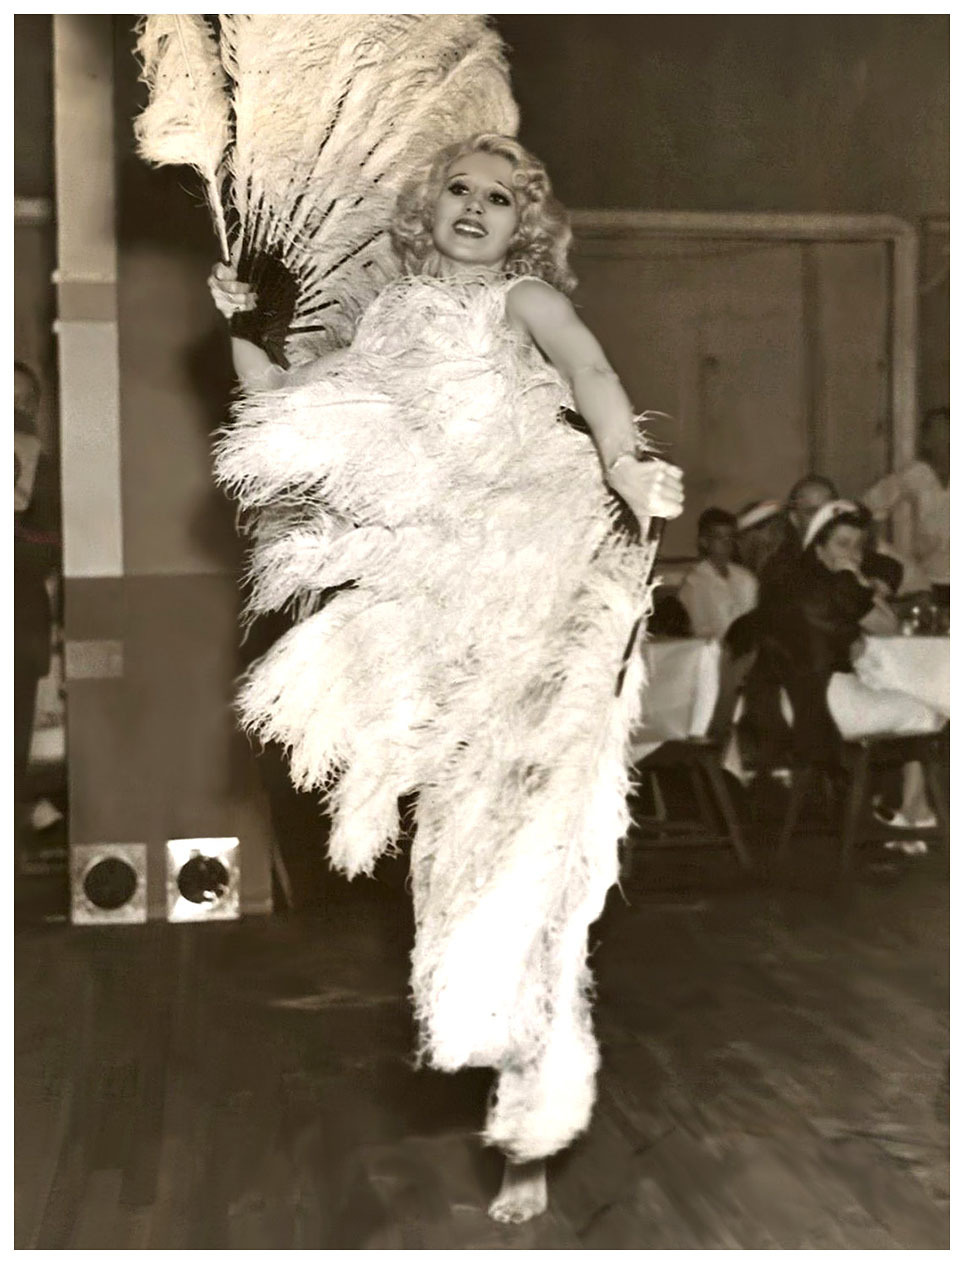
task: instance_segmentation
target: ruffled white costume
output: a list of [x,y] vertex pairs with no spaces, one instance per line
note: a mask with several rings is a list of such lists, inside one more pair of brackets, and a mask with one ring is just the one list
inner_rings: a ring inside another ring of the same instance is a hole
[[[254,611],[297,603],[302,618],[251,670],[239,698],[243,723],[253,733],[288,747],[294,783],[328,792],[334,821],[329,845],[332,864],[350,876],[368,872],[397,835],[399,796],[419,791],[411,867],[417,931],[412,960],[412,987],[424,1058],[440,1070],[489,1065],[500,1073],[484,1136],[519,1161],[548,1155],[567,1145],[589,1122],[598,1057],[590,1020],[587,934],[618,874],[618,842],[626,830],[627,739],[639,706],[642,660],[630,655],[622,691],[615,690],[632,628],[647,606],[651,551],[617,535],[594,444],[558,416],[571,402],[565,382],[505,320],[506,283],[411,278],[383,290],[361,319],[354,342],[299,385],[244,397],[216,455],[219,476],[247,509],[272,509],[258,536],[252,569]],[[320,607],[319,592],[354,581]]]

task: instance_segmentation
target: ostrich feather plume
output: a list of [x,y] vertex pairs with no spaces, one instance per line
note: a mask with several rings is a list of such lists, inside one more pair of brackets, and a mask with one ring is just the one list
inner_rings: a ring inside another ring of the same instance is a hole
[[230,257],[220,189],[221,164],[229,138],[229,105],[224,74],[214,33],[201,15],[147,15],[139,25],[136,50],[142,65],[142,80],[149,86],[150,102],[134,124],[139,155],[154,165],[186,165],[194,168],[202,177],[225,260]]
[[349,343],[359,314],[399,269],[387,231],[400,187],[440,146],[482,130],[515,133],[519,122],[499,39],[481,15],[301,14],[220,15],[222,60],[229,79],[235,125],[234,140],[229,152],[232,198],[237,217],[239,270],[261,291],[271,275],[265,261],[280,264],[296,285],[288,316],[289,353],[297,362],[322,349]]

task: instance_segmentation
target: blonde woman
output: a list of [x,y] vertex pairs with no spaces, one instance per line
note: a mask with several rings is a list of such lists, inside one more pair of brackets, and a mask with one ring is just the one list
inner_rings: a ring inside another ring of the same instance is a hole
[[[526,1220],[547,1205],[543,1159],[569,1144],[589,1122],[598,1060],[590,1019],[587,932],[617,875],[617,845],[626,828],[627,736],[637,713],[642,670],[634,636],[647,605],[651,550],[616,529],[618,498],[630,508],[644,540],[651,517],[673,518],[683,507],[681,471],[648,460],[631,404],[603,352],[566,297],[574,282],[566,261],[570,233],[543,166],[512,138],[482,134],[441,151],[400,200],[391,235],[408,275],[385,289],[361,318],[351,347],[290,374],[272,366],[260,348],[234,340],[235,364],[245,392],[218,452],[218,474],[246,508],[286,510],[258,539],[252,570],[252,610],[292,605],[300,621],[251,671],[241,693],[241,715],[249,731],[287,746],[295,784],[325,791],[333,817],[330,860],[350,876],[369,872],[397,834],[399,796],[418,790],[417,826],[410,859],[417,926],[411,982],[424,1059],[441,1070],[488,1065],[498,1074],[483,1138],[507,1155],[506,1179],[489,1211],[500,1220]],[[212,294],[225,316],[253,307],[256,297],[221,266],[211,277]],[[587,422],[583,431],[564,420],[574,408]]]

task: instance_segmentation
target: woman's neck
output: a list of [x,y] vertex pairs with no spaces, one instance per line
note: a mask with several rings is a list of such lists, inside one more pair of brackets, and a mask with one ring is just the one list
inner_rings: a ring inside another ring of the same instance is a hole
[[502,275],[505,260],[501,260],[491,265],[485,265],[455,260],[441,254],[436,254],[436,267],[430,267],[431,274],[441,278],[467,280],[494,280]]

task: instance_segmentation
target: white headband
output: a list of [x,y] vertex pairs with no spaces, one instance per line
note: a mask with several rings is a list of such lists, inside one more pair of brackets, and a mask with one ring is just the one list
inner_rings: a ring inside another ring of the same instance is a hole
[[846,514],[857,513],[859,508],[855,503],[845,500],[833,500],[820,507],[815,513],[808,524],[803,537],[802,548],[807,549],[821,530],[831,521]]
[[738,532],[743,531],[760,524],[780,514],[783,508],[779,501],[772,500],[764,500],[749,508],[739,515],[736,521],[736,528]]

